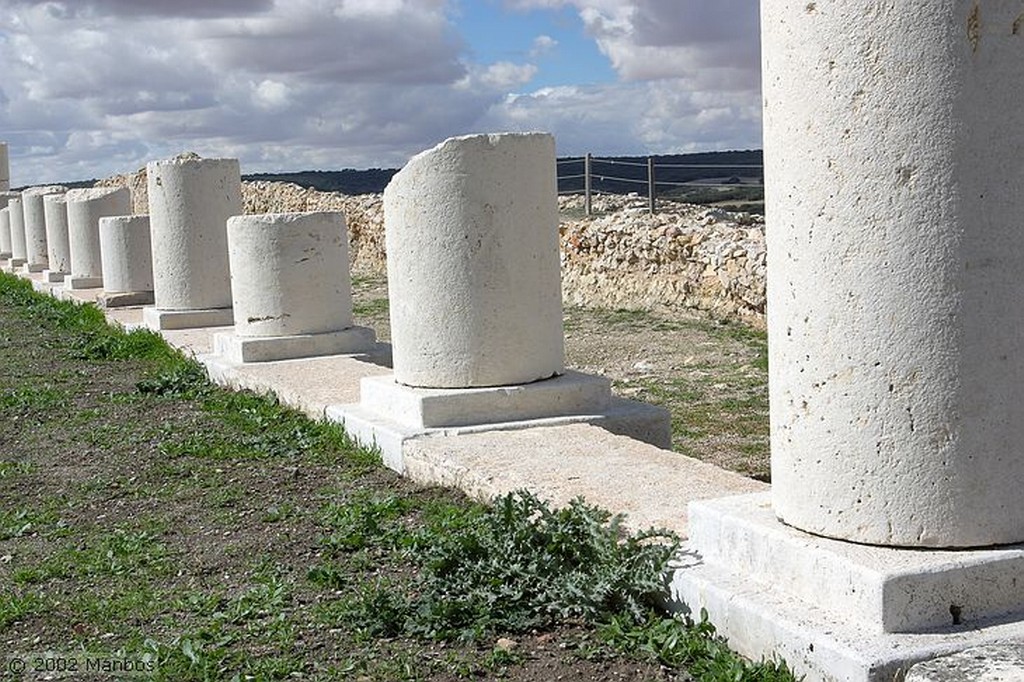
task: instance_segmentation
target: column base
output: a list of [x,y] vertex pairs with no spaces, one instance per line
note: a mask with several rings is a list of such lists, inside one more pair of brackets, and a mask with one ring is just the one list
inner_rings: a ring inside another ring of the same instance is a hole
[[233,308],[174,310],[161,309],[156,307],[148,307],[143,310],[143,317],[145,326],[155,331],[223,326],[234,325]]
[[42,281],[48,283],[62,283],[68,275],[68,273],[46,269],[42,271]]
[[75,290],[92,289],[101,288],[103,283],[102,277],[90,276],[79,276],[74,274],[64,277],[64,285],[66,289]]
[[27,261],[23,258],[15,258],[13,257],[9,259],[6,267],[6,271],[12,274],[17,274],[20,269]]
[[150,305],[154,303],[154,291],[143,291],[141,292],[105,292],[97,298],[97,303],[100,307],[109,308],[139,306]]
[[373,329],[355,326],[334,332],[267,337],[248,337],[240,336],[233,332],[222,332],[214,336],[214,354],[221,355],[236,363],[264,362],[332,355],[342,355],[370,351],[375,345],[376,337]]
[[754,660],[778,654],[799,674],[812,681],[890,682],[901,677],[914,663],[991,642],[1024,637],[1024,593],[1017,584],[1024,570],[1024,545],[984,550],[916,550],[865,546],[809,535],[778,522],[772,510],[770,492],[691,503],[689,510],[690,537],[671,581],[670,607],[695,617],[703,609],[731,647]]
[[46,264],[36,263],[31,263],[25,262],[22,267],[22,272],[26,274],[30,274],[39,273],[43,272],[46,268]]
[[0,261],[6,261],[10,260],[13,254],[10,252],[0,252]]
[[364,446],[380,448],[386,465],[400,472],[404,471],[403,448],[406,441],[425,434],[442,433],[452,435],[494,430],[510,430],[570,423],[589,423],[601,426],[614,433],[628,436],[662,448],[671,447],[670,414],[662,408],[612,397],[609,379],[570,371],[558,377],[523,385],[460,389],[427,389],[407,387],[396,383],[392,374],[361,379],[361,400],[359,404],[330,406],[327,410],[328,418],[342,423],[349,435]]

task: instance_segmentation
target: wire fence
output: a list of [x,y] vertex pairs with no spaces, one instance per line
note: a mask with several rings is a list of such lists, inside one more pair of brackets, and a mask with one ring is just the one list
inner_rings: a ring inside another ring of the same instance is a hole
[[659,194],[668,198],[680,198],[680,189],[697,188],[708,190],[740,188],[763,189],[763,165],[750,163],[668,163],[648,156],[644,161],[595,157],[588,153],[584,156],[558,159],[558,191],[559,195],[583,194],[585,214],[592,215],[592,197],[596,194],[621,194],[646,190],[650,212],[654,214]]

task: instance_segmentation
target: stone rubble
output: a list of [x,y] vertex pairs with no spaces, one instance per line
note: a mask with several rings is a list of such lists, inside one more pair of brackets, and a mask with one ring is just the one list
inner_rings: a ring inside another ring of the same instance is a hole
[[[660,202],[654,216],[648,213],[646,199],[635,194],[593,196],[593,218],[583,217],[583,196],[559,196],[563,296],[567,305],[614,308],[655,309],[663,307],[694,308],[722,318],[738,318],[755,327],[764,328],[766,267],[765,229],[763,216],[672,202]],[[352,273],[383,275],[386,270],[382,194],[348,195],[305,188],[292,183],[259,181],[242,183],[244,213],[342,211],[347,217]],[[148,212],[145,169],[132,174],[115,176],[97,184],[111,186],[126,186],[131,188],[135,213]]]

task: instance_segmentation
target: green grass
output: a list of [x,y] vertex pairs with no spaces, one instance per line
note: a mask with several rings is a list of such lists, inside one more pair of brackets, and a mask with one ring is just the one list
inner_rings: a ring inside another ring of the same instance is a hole
[[[201,366],[171,349],[156,335],[108,328],[97,310],[36,295],[17,279],[0,274],[0,315],[29,321],[54,343],[46,352],[53,384],[40,383],[39,356],[12,345],[0,419],[32,413],[39,423],[6,422],[46,444],[8,451],[0,465],[0,491],[7,503],[0,515],[0,541],[11,555],[8,583],[0,589],[0,636],[75,643],[81,651],[102,651],[155,661],[154,680],[279,679],[421,679],[433,676],[494,677],[529,663],[522,654],[494,649],[495,637],[583,631],[590,644],[577,648],[577,663],[593,655],[688,668],[700,681],[792,680],[784,664],[746,662],[730,652],[709,624],[671,619],[657,611],[666,564],[678,540],[662,530],[628,535],[618,518],[579,499],[558,510],[522,490],[483,506],[445,491],[416,488],[381,471],[378,454],[355,447],[339,425],[313,421],[266,396],[225,391],[211,384]],[[87,460],[65,464],[59,457],[91,447]],[[89,386],[106,376],[123,377],[98,393]],[[615,324],[643,324],[632,315],[620,315]],[[62,410],[77,400],[74,419]]]

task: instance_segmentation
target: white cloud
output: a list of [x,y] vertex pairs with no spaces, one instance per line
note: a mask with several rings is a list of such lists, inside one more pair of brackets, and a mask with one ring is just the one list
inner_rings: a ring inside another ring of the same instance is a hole
[[529,54],[530,57],[535,59],[551,52],[557,47],[558,41],[547,35],[539,35],[533,40]]
[[401,165],[409,156],[451,135],[506,130],[547,130],[555,133],[560,153],[656,153],[759,145],[756,2],[741,0],[516,0],[519,6],[573,6],[622,79],[620,83],[519,93],[544,67],[546,56],[559,45],[553,37],[541,34],[533,42],[528,63],[473,64],[453,18],[457,0],[0,0],[0,129],[11,144],[12,180],[16,184],[79,179],[132,170],[151,160],[191,149],[207,156],[238,156],[246,172],[298,169]]

